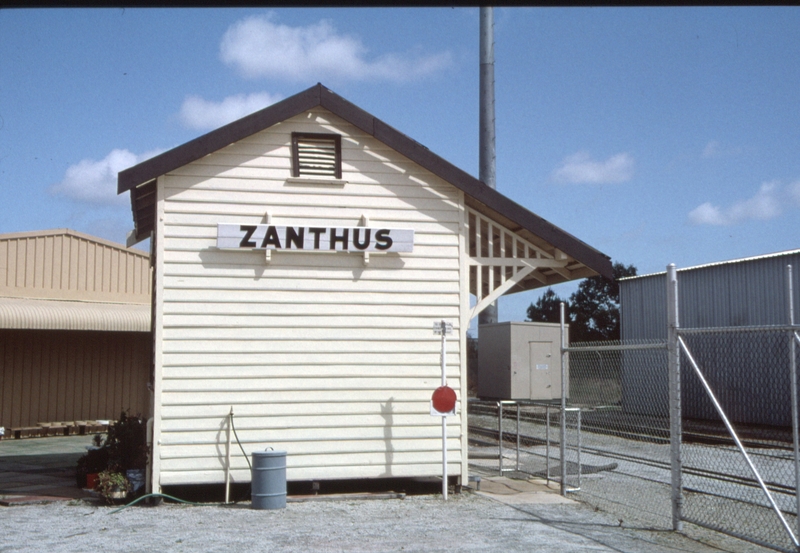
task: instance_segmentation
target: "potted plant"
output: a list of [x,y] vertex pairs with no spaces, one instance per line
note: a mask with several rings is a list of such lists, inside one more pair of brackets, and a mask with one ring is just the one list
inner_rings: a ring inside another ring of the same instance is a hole
[[127,478],[122,473],[110,470],[105,470],[98,474],[95,490],[110,504],[120,501],[125,499],[130,491],[130,484]]
[[105,444],[109,451],[109,466],[115,467],[126,475],[130,483],[134,495],[138,495],[144,491],[145,471],[147,465],[148,451],[146,439],[147,431],[146,421],[140,416],[129,416],[123,411],[117,422],[109,428],[108,435]]
[[148,449],[146,440],[147,428],[146,421],[140,416],[129,416],[123,411],[117,421],[109,427],[106,439],[96,442],[97,447],[92,449],[78,461],[78,466],[76,472],[78,487],[86,487],[89,474],[97,473],[108,470],[128,475],[129,491],[136,496],[144,493],[145,473],[148,456]]

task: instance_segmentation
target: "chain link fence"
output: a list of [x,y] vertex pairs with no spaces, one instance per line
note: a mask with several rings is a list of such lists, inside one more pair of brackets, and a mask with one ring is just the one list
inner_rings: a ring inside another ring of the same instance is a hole
[[[781,551],[797,551],[786,527],[797,529],[796,469],[792,435],[791,358],[800,348],[790,346],[793,335],[784,328],[739,328],[713,331],[680,330],[687,352],[681,354],[682,437],[680,447],[683,504],[680,519]],[[668,358],[667,341],[576,343],[566,348],[569,378],[565,417],[564,471],[566,491],[581,501],[618,515],[622,520],[665,530],[674,528],[672,491]],[[470,406],[473,470],[498,470],[510,476],[546,478],[554,483],[561,483],[561,402],[473,402]],[[747,457],[743,455],[692,367],[690,354],[727,414]],[[750,459],[786,520],[782,523],[746,459]],[[503,446],[498,448],[501,430]]]
[[[683,433],[681,446],[683,497],[682,519],[782,551],[797,551],[789,531],[797,530],[797,468],[793,443],[792,420],[792,369],[797,363],[793,332],[776,327],[752,327],[723,329],[679,330],[685,348],[681,357],[681,386]],[[700,375],[707,383],[734,432],[730,433],[710,394],[704,388]]]
[[[622,519],[635,519],[657,528],[670,528],[670,482],[669,415],[666,374],[667,353],[665,341],[574,343],[568,350],[570,386],[567,406],[581,409],[581,463],[584,467],[580,483],[569,482],[578,498],[595,506],[618,513]],[[578,449],[569,448],[567,458],[577,462]]]

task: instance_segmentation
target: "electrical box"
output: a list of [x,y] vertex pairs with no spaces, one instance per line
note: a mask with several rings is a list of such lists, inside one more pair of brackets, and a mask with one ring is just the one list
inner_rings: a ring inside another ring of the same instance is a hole
[[[504,322],[478,326],[478,396],[482,399],[519,399],[548,401],[561,398],[561,329],[558,323]],[[565,390],[569,393],[568,369]]]

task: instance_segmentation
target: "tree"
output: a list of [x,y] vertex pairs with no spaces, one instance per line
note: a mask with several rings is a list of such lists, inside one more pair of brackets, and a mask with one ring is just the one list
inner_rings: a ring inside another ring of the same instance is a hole
[[564,302],[568,317],[569,304],[568,300],[561,298],[549,287],[544,294],[534,303],[530,304],[527,310],[527,316],[529,321],[538,322],[549,322],[556,323],[560,322],[560,303]]
[[560,298],[549,288],[539,299],[528,307],[528,317],[529,321],[552,322],[560,322],[559,303],[564,300],[567,321],[570,325],[570,342],[577,342],[607,340],[620,340],[619,289],[618,279],[637,275],[637,268],[632,265],[626,266],[620,263],[614,263],[612,267],[614,279],[610,280],[600,276],[591,277],[583,280],[579,285],[578,290],[571,295],[568,301]]

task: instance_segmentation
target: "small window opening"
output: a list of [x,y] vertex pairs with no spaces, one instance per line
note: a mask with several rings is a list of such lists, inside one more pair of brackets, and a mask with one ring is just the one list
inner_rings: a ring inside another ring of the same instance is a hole
[[341,168],[341,135],[329,134],[301,133],[292,133],[292,177],[304,176],[319,177],[329,177],[341,180],[342,173]]

